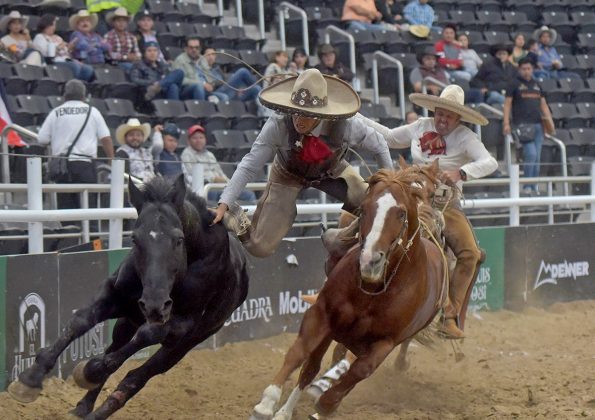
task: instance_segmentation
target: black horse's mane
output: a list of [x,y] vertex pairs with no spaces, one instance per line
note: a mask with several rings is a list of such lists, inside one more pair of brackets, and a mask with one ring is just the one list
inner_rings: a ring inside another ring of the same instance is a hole
[[[157,176],[144,184],[143,195],[145,202],[157,204],[164,203],[171,203],[174,192],[175,184],[161,176]],[[197,211],[200,217],[201,225],[203,228],[209,225],[213,219],[213,215],[208,211],[206,200],[189,190],[186,190],[185,200],[189,202]]]

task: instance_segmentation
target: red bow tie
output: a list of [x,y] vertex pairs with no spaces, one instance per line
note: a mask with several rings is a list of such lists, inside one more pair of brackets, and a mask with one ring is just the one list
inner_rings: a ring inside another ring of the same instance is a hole
[[305,135],[301,141],[301,148],[299,151],[298,156],[300,160],[306,163],[317,164],[322,163],[332,155],[332,152],[328,145],[318,137],[309,135]]
[[426,131],[420,138],[420,143],[422,152],[429,151],[429,155],[446,155],[446,144],[444,139],[439,133],[431,131]]

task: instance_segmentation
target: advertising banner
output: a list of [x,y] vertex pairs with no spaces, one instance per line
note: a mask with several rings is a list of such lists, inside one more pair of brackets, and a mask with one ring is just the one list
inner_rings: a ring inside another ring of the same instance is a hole
[[[505,267],[504,279],[505,277],[504,290],[504,308],[512,310],[520,310],[524,307],[526,300],[526,270],[527,250],[529,246],[528,239],[528,232],[527,227],[523,226],[511,227],[506,228],[505,241],[505,253],[504,257]],[[540,245],[534,244],[536,247]]]
[[485,310],[495,310],[503,308],[504,298],[504,262],[505,228],[481,228],[475,230],[479,245],[486,253],[486,260],[482,265],[472,291],[468,309],[472,311]]
[[7,385],[7,381],[8,375],[6,367],[6,294],[6,257],[1,256],[0,259],[0,390],[4,390]]
[[[58,286],[58,261],[54,253],[47,254],[11,256],[6,259],[6,368],[8,372],[8,382],[15,380],[22,371],[33,363],[38,350],[49,345],[57,338],[58,330],[59,305]],[[58,373],[56,368],[51,374]]]
[[593,249],[595,234],[595,224],[566,224],[536,227],[528,227],[526,270],[526,287],[527,304],[538,305],[581,299],[595,299],[595,275],[592,270],[595,265],[595,255]]
[[[72,318],[75,311],[88,306],[97,294],[107,275],[108,269],[108,257],[107,252],[79,252],[81,253],[58,254],[60,307],[59,312],[59,332],[63,329]],[[69,345],[59,358],[60,375],[65,379],[79,362],[103,354],[110,340],[108,322],[101,322]]]

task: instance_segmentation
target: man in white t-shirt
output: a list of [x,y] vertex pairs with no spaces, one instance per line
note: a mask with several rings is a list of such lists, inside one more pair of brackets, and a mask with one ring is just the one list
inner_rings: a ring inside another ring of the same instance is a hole
[[[91,113],[79,138],[68,157],[68,167],[70,178],[66,183],[97,183],[97,178],[95,166],[93,161],[97,156],[98,139],[100,140],[105,153],[108,158],[113,158],[114,151],[110,132],[100,112],[85,102],[86,94],[85,84],[78,80],[72,80],[66,83],[64,93],[65,102],[51,111],[46,118],[38,134],[38,141],[42,144],[50,144],[51,155],[55,156],[66,152],[75,139],[86,119],[89,109]],[[80,208],[78,194],[58,194],[58,208]]]

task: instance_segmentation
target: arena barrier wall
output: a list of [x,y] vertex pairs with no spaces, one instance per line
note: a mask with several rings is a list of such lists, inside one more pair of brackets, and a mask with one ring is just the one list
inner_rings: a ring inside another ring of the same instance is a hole
[[[74,311],[90,302],[103,279],[117,268],[127,253],[127,249],[63,254],[59,253],[0,257],[0,389],[4,389],[22,370],[31,364],[37,351],[53,342]],[[474,230],[480,245],[488,254],[472,293],[470,305],[471,310],[521,309],[524,305],[538,305],[567,300],[595,298],[595,279],[588,269],[595,255],[592,251],[595,224],[536,226],[512,228],[482,228]],[[323,260],[325,253],[319,238],[283,241],[277,252],[267,259],[248,257],[251,280],[249,294],[245,303],[236,310],[220,332],[199,347],[216,348],[226,343],[263,338],[285,332],[296,332],[308,305],[300,299],[300,295],[312,293],[320,288],[324,279]],[[61,356],[53,374],[66,378],[78,362],[104,352],[110,341],[113,321],[99,325],[71,344]],[[155,351],[156,346],[137,353],[138,358],[148,357]]]

